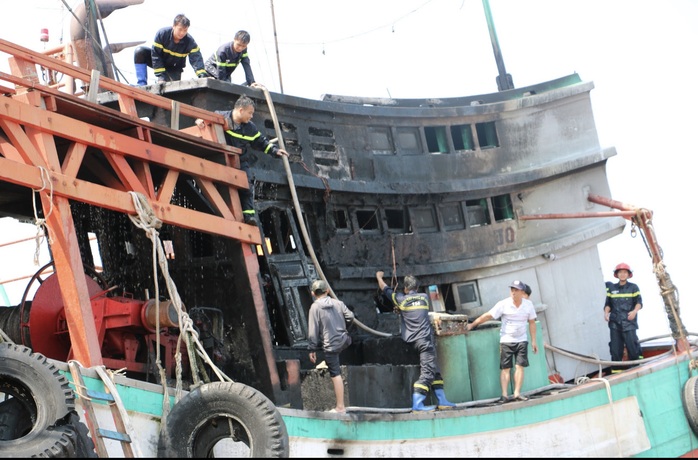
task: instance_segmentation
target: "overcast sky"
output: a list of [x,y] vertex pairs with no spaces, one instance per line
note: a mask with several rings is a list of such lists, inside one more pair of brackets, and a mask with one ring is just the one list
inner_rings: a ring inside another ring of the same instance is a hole
[[[689,295],[698,243],[690,225],[696,218],[692,205],[696,149],[693,137],[697,127],[698,92],[695,81],[698,76],[698,0],[489,0],[505,66],[517,87],[550,80],[576,72],[586,81],[593,81],[592,102],[602,147],[615,146],[619,155],[609,160],[608,168],[613,199],[653,210],[656,235],[664,252],[667,271],[683,295],[681,307],[688,330],[698,332],[698,307]],[[146,0],[141,4],[118,10],[103,20],[109,43],[144,41],[149,45],[157,29],[171,25],[175,14],[184,13],[193,21],[189,33],[196,39],[206,59],[222,43],[230,41],[237,30],[248,29],[252,38],[249,49],[256,80],[276,92],[311,98],[327,94],[404,98],[461,96],[496,92],[496,66],[481,0],[354,0],[347,2],[320,0],[249,0],[245,2],[212,0]],[[646,304],[639,316],[641,337],[649,337],[670,331],[649,258],[641,237],[631,238],[629,224],[625,233],[600,245],[604,276],[610,280],[616,263],[630,263]],[[25,0],[17,7],[26,11],[19,20],[5,19],[0,37],[39,50],[68,40],[70,11],[83,1]],[[132,47],[114,55],[124,82],[135,83]],[[39,41],[41,28],[49,28],[50,41],[46,45]],[[241,69],[233,74],[233,82],[244,82],[244,74]],[[0,269],[0,280],[15,277],[4,267]],[[7,71],[6,60],[0,56],[0,70]],[[0,247],[0,257],[6,261],[6,248]],[[194,76],[189,66],[183,78]],[[2,236],[9,233],[0,221]],[[276,27],[271,19],[273,3]]]

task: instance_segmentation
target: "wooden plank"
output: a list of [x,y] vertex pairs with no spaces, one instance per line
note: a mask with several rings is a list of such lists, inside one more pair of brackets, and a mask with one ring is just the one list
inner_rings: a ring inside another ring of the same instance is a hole
[[[136,438],[135,431],[130,421],[130,419],[118,392],[115,385],[109,377],[104,367],[100,366],[95,368],[103,383],[106,391],[112,398],[114,402],[110,406],[115,425],[119,434],[124,434],[129,440],[121,440],[122,449],[126,458],[134,458],[134,450],[132,446],[131,440]],[[135,447],[139,457],[143,457],[136,445]]]
[[46,164],[43,158],[29,139],[26,133],[14,119],[4,119],[0,118],[0,127],[11,142],[25,163],[46,167]]
[[[239,188],[248,188],[247,176],[242,171],[171,149],[156,145],[58,114],[39,109],[7,98],[0,106],[0,118],[14,122],[19,121],[22,125],[34,127],[46,132],[100,149],[154,163],[192,175],[209,179]],[[0,127],[18,129],[17,124],[13,127],[6,123]],[[21,133],[15,132],[15,138],[22,139]],[[31,162],[37,165],[37,160],[32,158]],[[29,147],[25,147],[24,152],[30,152]]]
[[[202,141],[189,138],[187,134],[180,131],[171,130],[167,127],[138,118],[137,115],[132,115],[98,104],[90,102],[77,96],[59,91],[46,86],[40,85],[0,71],[0,80],[6,80],[19,85],[31,85],[32,91],[19,94],[12,99],[31,104],[38,107],[42,105],[35,99],[51,97],[79,106],[86,110],[91,110],[96,114],[107,114],[115,119],[141,127],[146,130],[158,131],[164,135],[178,138],[184,142],[196,142],[201,147],[212,151],[229,152],[235,154],[240,154],[241,150],[235,147],[229,146],[224,142],[212,142],[206,139]],[[46,104],[48,109],[55,111],[55,102],[51,104]],[[207,112],[214,115],[222,120],[222,116],[213,112]],[[214,123],[213,126],[221,126]]]
[[87,393],[87,388],[84,382],[79,365],[75,360],[68,363],[76,394],[78,395],[78,401],[82,406],[85,414],[84,418],[91,435],[97,453],[99,458],[108,458],[109,456],[103,439],[98,433],[97,417],[90,399]]
[[55,274],[58,278],[63,305],[72,307],[65,309],[66,321],[71,338],[71,348],[69,359],[75,359],[90,366],[102,365],[101,348],[98,337],[82,262],[73,219],[68,198],[56,195],[50,188],[39,193],[44,212],[46,224],[49,233],[52,257],[55,265]]
[[[252,244],[261,244],[261,237],[258,227],[189,209],[167,203],[149,201],[156,216],[165,223],[205,233],[214,234]],[[74,178],[70,178],[59,173],[51,172],[49,174],[53,188],[52,193],[56,196],[60,196],[132,215],[137,214],[130,195],[127,191],[122,191]],[[0,157],[0,180],[40,190],[44,185],[38,168],[9,160]]]
[[[19,61],[37,64],[81,80],[88,83],[92,77],[90,71],[42,54],[0,38],[0,50],[14,56]],[[169,110],[172,100],[156,94],[150,93],[137,87],[133,87],[102,76],[99,80],[99,87],[111,91],[130,96],[137,100],[142,101],[154,106]],[[222,124],[223,116],[210,111],[182,103],[179,110],[182,115],[208,120],[215,123]],[[32,87],[38,84],[38,76],[26,70],[30,67],[26,65],[21,68],[21,75],[25,78],[31,78]]]

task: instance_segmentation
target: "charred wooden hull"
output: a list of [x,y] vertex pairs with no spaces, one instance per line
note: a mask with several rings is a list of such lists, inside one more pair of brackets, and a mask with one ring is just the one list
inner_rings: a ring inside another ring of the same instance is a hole
[[[596,244],[623,231],[623,218],[522,221],[518,215],[607,210],[586,200],[589,193],[610,196],[605,165],[616,150],[599,146],[590,100],[591,83],[585,83],[575,74],[554,81],[494,94],[435,100],[384,100],[326,96],[321,102],[273,93],[273,115],[261,90],[210,80],[181,81],[147,88],[179,102],[213,110],[229,110],[241,93],[257,100],[254,122],[271,138],[279,136],[289,154],[293,179],[312,247],[333,290],[370,328],[395,333],[395,318],[376,295],[375,272],[380,269],[400,277],[413,272],[433,294],[433,310],[478,316],[507,294],[506,286],[515,277],[532,285],[546,341],[567,349],[585,348],[604,356],[607,351],[607,330],[602,323],[577,335],[566,326],[572,323],[596,323],[604,292]],[[276,346],[281,356],[297,359],[306,367],[306,314],[311,302],[307,287],[317,275],[297,220],[282,161],[255,152],[256,163],[252,167],[255,184],[255,204],[267,243],[260,248],[260,268]],[[363,349],[370,341],[360,341],[350,359],[357,364],[369,359],[388,362],[395,356]],[[138,115],[169,126],[171,111],[137,104]],[[577,365],[559,358],[555,368],[566,377],[579,370]],[[570,280],[580,291],[593,293],[590,297],[570,295]],[[115,105],[115,98],[104,92],[99,100],[106,105]],[[188,128],[194,121],[181,116],[178,129]],[[278,118],[281,132],[274,134],[274,115]]]

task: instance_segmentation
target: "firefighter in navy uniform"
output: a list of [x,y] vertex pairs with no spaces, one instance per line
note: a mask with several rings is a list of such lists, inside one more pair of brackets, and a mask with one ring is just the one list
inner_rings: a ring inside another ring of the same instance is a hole
[[[635,284],[627,281],[633,274],[630,266],[624,263],[619,263],[614,270],[614,275],[619,281],[607,287],[607,294],[604,308],[605,319],[608,323],[610,331],[610,352],[612,361],[622,361],[625,349],[627,349],[628,360],[632,361],[641,359],[641,348],[637,334],[638,325],[637,315],[642,306],[642,299],[639,287]],[[621,372],[613,368],[612,372]]]
[[[245,223],[252,225],[258,224],[254,207],[254,179],[250,172],[251,154],[246,151],[248,146],[269,155],[278,156],[288,156],[287,152],[269,141],[267,137],[262,134],[251,120],[255,111],[254,100],[242,94],[235,103],[232,111],[215,111],[225,118],[225,131],[227,144],[241,149],[240,162],[240,169],[247,173],[249,189],[238,189]],[[203,119],[198,119],[194,123],[202,130],[205,126]]]
[[188,32],[190,21],[185,15],[179,14],[174,19],[172,27],[166,27],[157,31],[151,48],[141,46],[137,48],[134,54],[134,60],[138,85],[143,86],[147,84],[147,68],[152,66],[157,82],[176,81],[181,80],[181,75],[186,65],[187,56],[198,78],[207,78],[208,74],[205,69],[204,61],[198,45],[195,40]]
[[205,65],[208,74],[212,77],[222,81],[231,82],[231,78],[232,74],[238,66],[242,65],[245,73],[246,84],[249,86],[256,82],[251,68],[250,60],[247,49],[250,41],[250,35],[247,31],[241,30],[235,34],[233,41],[222,45],[206,60]]
[[[452,409],[456,406],[447,399],[444,390],[444,382],[438,365],[435,342],[434,331],[429,318],[429,302],[427,293],[417,293],[418,281],[414,276],[410,275],[404,277],[403,293],[396,292],[383,281],[384,271],[377,271],[376,276],[379,288],[384,296],[391,302],[400,315],[401,335],[404,342],[412,344],[419,354],[420,368],[420,375],[417,381],[413,384],[412,411],[431,411],[437,408],[441,410]],[[423,405],[431,389],[437,398],[437,406],[429,406]]]

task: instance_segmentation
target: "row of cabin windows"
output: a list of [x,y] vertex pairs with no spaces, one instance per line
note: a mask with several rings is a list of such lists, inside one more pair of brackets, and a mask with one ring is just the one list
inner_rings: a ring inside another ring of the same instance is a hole
[[[431,153],[448,153],[452,151],[476,150],[476,144],[471,124],[462,125],[446,126],[429,126],[424,128],[428,151]],[[481,150],[499,146],[498,139],[494,122],[475,123],[475,132],[477,135],[477,142]],[[448,135],[450,131],[450,140]]]
[[[367,149],[377,154],[393,154],[398,151],[404,154],[419,154],[424,152],[425,148],[430,153],[447,153],[455,151],[468,151],[481,150],[498,147],[499,143],[495,121],[478,123],[446,126],[424,126],[424,138],[419,127],[398,127],[394,128],[375,126],[368,127],[365,139]],[[337,147],[333,130],[326,128],[318,128],[310,126],[307,131],[310,136],[312,149],[321,164],[327,161],[336,162],[336,158],[330,157],[324,158],[329,153],[337,153]],[[283,124],[282,128],[286,135],[287,150],[291,153],[300,154],[300,148],[296,134],[297,128],[290,124]],[[273,123],[269,120],[265,120],[265,127],[273,130]]]
[[383,230],[394,233],[410,233],[414,231],[425,232],[437,232],[441,230],[450,231],[489,225],[493,222],[499,222],[514,219],[513,203],[509,194],[487,198],[440,204],[433,206],[419,206],[406,208],[386,208],[356,209],[352,216],[347,208],[334,209],[335,226],[338,231],[352,231],[352,225],[360,232],[379,232]]

